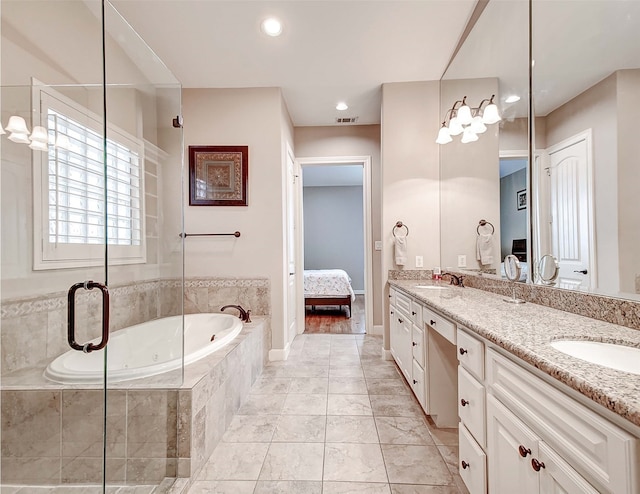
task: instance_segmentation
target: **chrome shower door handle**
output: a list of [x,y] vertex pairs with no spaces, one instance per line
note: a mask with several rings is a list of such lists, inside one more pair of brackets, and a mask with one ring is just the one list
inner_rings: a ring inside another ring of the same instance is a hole
[[[107,345],[109,337],[109,292],[107,287],[103,284],[91,281],[77,283],[71,286],[68,292],[68,327],[67,336],[68,342],[72,349],[86,353],[102,349]],[[102,293],[102,300],[103,304],[102,311],[102,335],[101,340],[97,345],[92,343],[86,343],[82,346],[75,341],[75,292],[81,288],[88,290],[95,288],[99,288]]]

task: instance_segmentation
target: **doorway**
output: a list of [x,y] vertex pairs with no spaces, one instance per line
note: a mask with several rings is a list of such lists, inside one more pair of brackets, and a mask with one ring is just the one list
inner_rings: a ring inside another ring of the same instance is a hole
[[[297,306],[304,325],[299,324],[299,332],[365,333],[371,332],[373,319],[371,257],[371,192],[370,157],[354,157],[301,158],[297,160],[300,167],[299,200],[297,248],[300,264],[306,272],[307,289],[303,279]],[[336,284],[342,287],[333,293],[327,293],[328,299],[319,304],[317,296],[323,295],[324,287]],[[349,308],[345,300],[333,301],[329,297],[338,297],[347,288],[353,295]],[[345,276],[351,287],[344,288]]]

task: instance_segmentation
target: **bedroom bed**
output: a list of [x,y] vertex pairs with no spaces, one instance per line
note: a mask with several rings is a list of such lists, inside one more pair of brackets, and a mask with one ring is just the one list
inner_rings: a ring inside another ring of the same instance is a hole
[[350,283],[351,281],[348,275],[344,270],[338,269],[331,269],[329,270],[304,270],[304,290],[305,306],[311,306],[313,311],[318,306],[344,306],[348,307],[348,317],[351,318],[351,304],[355,299],[355,295]]

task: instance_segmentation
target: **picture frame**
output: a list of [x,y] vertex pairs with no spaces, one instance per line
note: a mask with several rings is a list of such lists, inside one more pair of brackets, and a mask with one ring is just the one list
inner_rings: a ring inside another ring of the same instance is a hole
[[518,210],[523,210],[527,208],[527,193],[526,189],[522,189],[522,190],[517,191],[516,201],[517,209]]
[[247,206],[248,156],[248,146],[189,146],[188,150],[189,160],[189,206]]

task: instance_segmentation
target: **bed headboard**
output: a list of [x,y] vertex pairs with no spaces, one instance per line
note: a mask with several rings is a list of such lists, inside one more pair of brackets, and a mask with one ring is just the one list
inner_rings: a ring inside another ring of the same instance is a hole
[[511,253],[517,257],[520,262],[526,262],[527,260],[526,239],[512,239],[512,251]]

